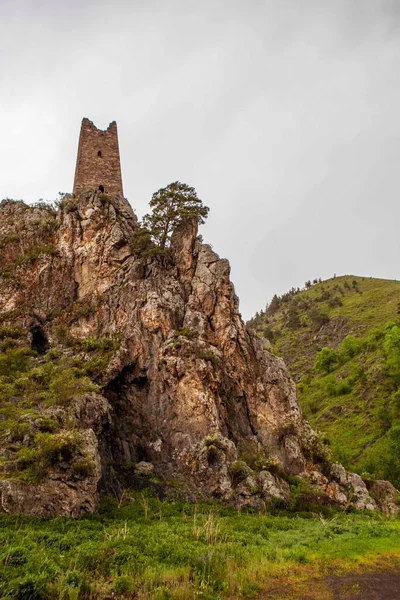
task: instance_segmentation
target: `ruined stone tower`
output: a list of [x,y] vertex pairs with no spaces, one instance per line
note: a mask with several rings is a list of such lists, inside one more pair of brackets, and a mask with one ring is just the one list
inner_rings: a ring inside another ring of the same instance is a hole
[[82,121],[79,144],[73,191],[74,195],[78,195],[83,189],[97,189],[108,194],[114,195],[123,196],[123,192],[121,172],[118,139],[117,126],[114,120],[105,131],[99,130],[89,119],[85,118]]

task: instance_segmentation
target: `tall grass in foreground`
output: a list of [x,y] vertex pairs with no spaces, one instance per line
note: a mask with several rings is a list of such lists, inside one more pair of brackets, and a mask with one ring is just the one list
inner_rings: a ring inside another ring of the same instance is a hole
[[5,600],[39,600],[43,599],[78,600],[89,598],[194,598],[253,597],[264,587],[271,576],[292,573],[297,569],[307,569],[318,575],[325,567],[339,561],[343,567],[371,556],[400,552],[400,521],[376,515],[329,513],[324,516],[309,513],[293,514],[263,514],[237,513],[231,508],[208,504],[190,505],[180,501],[164,501],[139,493],[128,504],[121,506],[111,499],[105,499],[99,513],[79,520],[61,519],[46,521],[4,516],[0,516],[0,597]]

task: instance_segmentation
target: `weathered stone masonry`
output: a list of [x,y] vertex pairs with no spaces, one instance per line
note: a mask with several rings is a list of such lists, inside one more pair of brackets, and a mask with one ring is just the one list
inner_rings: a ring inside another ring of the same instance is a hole
[[117,126],[114,120],[105,131],[99,130],[89,119],[83,118],[81,128],[73,192],[76,197],[85,189],[96,189],[111,195],[119,196],[123,197],[123,192],[118,139]]

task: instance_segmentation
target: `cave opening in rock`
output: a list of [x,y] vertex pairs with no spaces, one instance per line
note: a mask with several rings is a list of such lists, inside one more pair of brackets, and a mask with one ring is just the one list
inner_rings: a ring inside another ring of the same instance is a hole
[[48,350],[50,346],[49,342],[42,326],[37,324],[31,326],[31,349],[35,351],[39,354],[45,354]]
[[103,193],[104,193],[105,190],[103,185],[100,185],[99,187],[99,191]]
[[131,383],[136,386],[140,389],[145,389],[148,385],[148,380],[147,376],[139,376],[132,379]]
[[102,463],[102,479],[100,487],[103,492],[118,496],[120,491],[126,488],[135,488],[143,484],[142,480],[135,472],[134,465],[141,461],[152,462],[147,443],[152,434],[151,424],[146,421],[144,407],[148,402],[148,397],[150,384],[146,373],[134,363],[125,366],[121,372],[102,390],[111,407],[111,420],[103,430],[100,440],[100,451]]

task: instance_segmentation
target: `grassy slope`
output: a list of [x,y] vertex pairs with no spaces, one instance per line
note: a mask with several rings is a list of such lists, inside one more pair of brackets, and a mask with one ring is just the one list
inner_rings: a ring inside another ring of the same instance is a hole
[[[294,376],[303,376],[305,371],[313,364],[316,352],[326,345],[336,349],[347,334],[359,335],[371,328],[380,326],[391,320],[398,319],[398,307],[400,300],[400,282],[388,280],[350,276],[341,276],[327,280],[297,294],[288,303],[283,303],[277,312],[268,319],[270,328],[279,332],[279,336],[274,343],[275,350],[285,358]],[[301,315],[309,315],[313,308],[326,315],[333,321],[319,328],[309,317],[308,325],[293,329],[287,324],[287,317],[288,309],[293,300],[310,303],[309,308],[300,308]],[[339,307],[331,307],[330,302],[337,297],[343,304]],[[263,330],[263,324],[255,324],[255,329],[261,334]],[[324,293],[330,294],[330,298],[324,301],[319,300]],[[353,286],[353,281],[357,281],[356,290]]]
[[[349,356],[334,368],[331,374],[316,373],[313,367],[317,353],[324,347],[338,349],[346,336],[351,335],[358,339],[366,339],[373,330],[382,329],[387,322],[399,320],[400,282],[395,281],[346,276],[329,279],[291,296],[271,315],[263,313],[252,320],[251,325],[259,334],[269,336],[273,330],[274,338],[273,343],[275,351],[285,359],[298,384],[300,401],[306,417],[314,427],[325,432],[332,447],[335,458],[354,470],[372,472],[379,476],[388,476],[382,470],[378,457],[387,451],[388,429],[397,422],[393,406],[393,395],[396,385],[385,376],[385,354],[380,340],[375,347],[367,347],[353,358]],[[346,381],[339,393],[337,387],[342,381]],[[316,313],[328,316],[321,319]],[[296,323],[297,316],[301,321]]]
[[400,521],[376,515],[332,513],[324,517],[310,514],[240,514],[230,508],[207,504],[194,506],[178,501],[156,499],[142,494],[134,496],[128,504],[119,508],[107,498],[100,513],[80,520],[64,519],[41,521],[24,518],[0,516],[0,596],[5,600],[28,598],[42,599],[51,598],[74,599],[115,597],[124,598],[193,598],[252,597],[287,598],[281,591],[271,593],[271,586],[290,580],[294,586],[308,585],[303,582],[337,568],[353,571],[360,563],[365,568],[380,555],[396,557],[397,566],[400,558],[399,538]]

